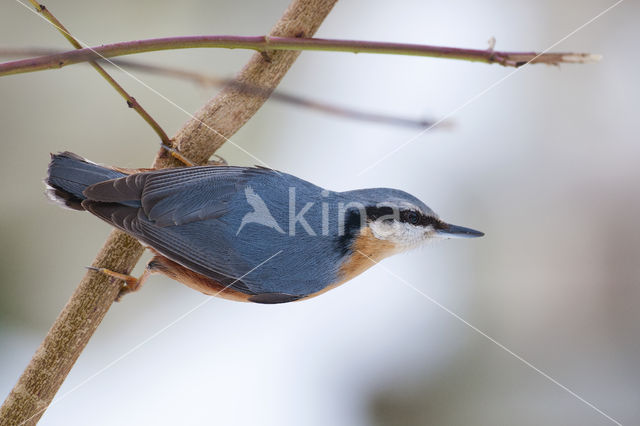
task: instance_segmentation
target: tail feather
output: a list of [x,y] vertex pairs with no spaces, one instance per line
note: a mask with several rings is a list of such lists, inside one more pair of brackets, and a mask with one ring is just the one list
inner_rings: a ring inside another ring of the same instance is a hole
[[125,176],[124,174],[100,165],[91,162],[71,152],[62,152],[57,154],[51,154],[51,161],[49,165],[47,177],[45,181],[48,188],[47,193],[50,199],[60,204],[75,210],[84,210],[81,204],[86,198],[83,193],[88,186],[104,181],[119,178]]

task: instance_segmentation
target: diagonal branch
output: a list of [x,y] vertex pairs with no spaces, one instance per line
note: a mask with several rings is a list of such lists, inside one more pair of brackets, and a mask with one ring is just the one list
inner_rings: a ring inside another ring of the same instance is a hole
[[272,51],[298,51],[305,50],[399,55],[444,58],[498,64],[510,67],[518,67],[527,63],[555,65],[563,63],[585,63],[598,61],[601,56],[585,53],[549,53],[496,51],[492,48],[483,50],[413,44],[348,40],[322,39],[310,38],[297,34],[293,37],[265,36],[230,36],[222,35],[174,37],[129,41],[93,47],[52,55],[9,62],[0,63],[0,76],[49,69],[54,69],[81,62],[126,55],[155,51],[194,48],[214,48],[249,49],[261,52]]
[[[160,138],[165,145],[171,145],[169,138],[162,128],[134,98],[128,94],[124,88],[101,66],[95,61],[89,61],[92,66],[126,101],[128,106],[136,111],[152,128]],[[69,41],[71,45],[77,49],[81,49],[84,47],[70,33],[63,25],[44,5],[40,4],[35,0],[29,0],[36,10],[40,13]]]
[[[35,424],[47,408],[78,357],[99,325],[120,290],[120,284],[104,275],[89,271],[85,276],[52,327],[24,372],[0,409],[0,425]],[[262,97],[249,96],[238,92],[233,86],[228,86],[199,111],[176,135],[181,150],[189,158],[203,163],[226,140],[211,129],[215,128],[226,137],[230,136],[246,123],[265,101]],[[274,36],[295,36],[301,34],[310,37],[314,34],[337,0],[294,0],[270,33]],[[273,90],[296,60],[299,52],[283,52],[270,53],[268,60],[261,54],[255,54],[237,77],[237,82],[268,88]],[[93,266],[129,273],[140,258],[143,248],[136,240],[118,231],[113,231],[94,261]],[[162,149],[154,162],[155,167],[173,166],[175,161]]]

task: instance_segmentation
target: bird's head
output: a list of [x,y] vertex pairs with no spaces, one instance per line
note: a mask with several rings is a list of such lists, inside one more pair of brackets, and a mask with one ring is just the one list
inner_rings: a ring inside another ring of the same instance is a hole
[[377,188],[364,190],[352,191],[353,195],[357,196],[365,206],[366,222],[361,224],[368,228],[369,238],[374,238],[380,243],[393,247],[395,252],[407,250],[418,246],[426,242],[439,239],[481,237],[485,233],[464,227],[450,224],[440,219],[437,214],[417,198],[403,191],[384,188]]

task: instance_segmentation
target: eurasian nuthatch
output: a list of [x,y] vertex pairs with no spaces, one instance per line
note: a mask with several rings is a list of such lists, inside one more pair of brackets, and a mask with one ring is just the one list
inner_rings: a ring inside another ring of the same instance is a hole
[[433,239],[483,236],[481,232],[445,223],[428,207],[414,196],[399,190],[384,188],[364,189],[342,192],[331,192],[291,175],[260,167],[208,166],[154,170],[140,172],[97,165],[69,152],[52,155],[46,182],[52,199],[73,209],[86,210],[115,227],[136,238],[151,249],[155,255],[139,279],[107,270],[100,271],[124,280],[123,292],[136,291],[150,273],[160,272],[203,293],[235,300],[263,303],[282,303],[314,297],[353,278],[384,258]]

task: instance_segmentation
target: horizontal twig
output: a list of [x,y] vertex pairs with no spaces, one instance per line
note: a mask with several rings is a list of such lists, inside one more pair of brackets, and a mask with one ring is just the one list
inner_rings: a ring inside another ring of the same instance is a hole
[[[317,100],[276,89],[271,95],[269,90],[255,86],[243,85],[233,79],[219,77],[211,74],[206,74],[172,66],[150,64],[134,60],[114,59],[108,62],[102,59],[95,61],[107,66],[111,65],[167,77],[180,79],[192,82],[200,86],[209,87],[235,86],[238,91],[256,96],[267,97],[274,101],[295,105],[343,118],[386,125],[415,128],[425,128],[434,126],[435,120],[427,118],[414,118],[362,110]],[[19,57],[45,55],[50,55],[63,52],[59,50],[43,48],[0,48],[0,57]],[[436,129],[451,128],[452,123],[446,120],[438,123]]]
[[104,57],[108,58],[145,52],[193,48],[214,48],[247,49],[265,52],[272,50],[304,50],[361,53],[404,55],[454,59],[499,64],[505,66],[517,67],[529,63],[542,63],[552,65],[564,63],[581,63],[598,61],[600,56],[586,53],[549,53],[496,51],[492,49],[481,50],[413,44],[346,40],[258,36],[236,36],[212,35],[210,36],[190,36],[161,38],[121,42],[71,51],[63,53],[22,60],[0,63],[0,76],[58,68],[81,62],[92,61]]

